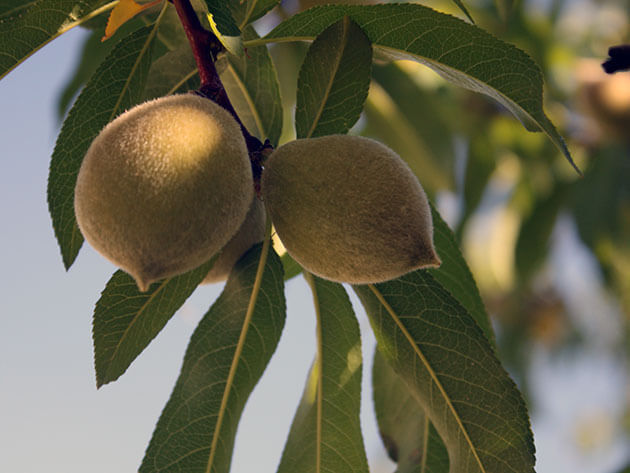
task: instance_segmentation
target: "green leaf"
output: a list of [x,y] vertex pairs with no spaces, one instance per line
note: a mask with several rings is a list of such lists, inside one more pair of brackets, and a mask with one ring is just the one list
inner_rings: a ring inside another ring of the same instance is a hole
[[152,284],[147,292],[140,292],[133,278],[121,270],[116,271],[109,281],[96,304],[93,323],[93,334],[97,387],[118,379],[136,358],[157,335],[209,272],[217,257],[213,257],[209,262],[190,272]]
[[196,63],[190,47],[191,46],[187,45],[184,47],[168,52],[157,59],[151,65],[144,92],[144,99],[147,100],[177,93],[184,93],[191,90],[195,90],[199,88],[200,84]]
[[557,182],[550,194],[542,198],[537,199],[531,213],[522,223],[518,236],[515,248],[515,264],[521,279],[525,281],[532,277],[545,260],[549,249],[549,241],[559,213],[565,201],[567,186]]
[[475,135],[470,139],[464,179],[463,200],[464,209],[463,214],[457,229],[457,234],[461,235],[469,219],[475,212],[480,203],[489,180],[496,167],[495,158],[495,147],[490,140],[488,126],[475,131]]
[[[190,45],[178,14],[175,7],[171,4],[164,12],[157,32],[156,37],[166,50],[171,51],[187,46],[190,50]],[[205,11],[201,0],[191,0],[192,7],[199,11]],[[198,13],[198,16],[203,26],[208,27],[204,22],[204,17]],[[139,17],[146,22],[150,15]],[[161,57],[155,51],[155,57]]]
[[521,395],[496,357],[493,349],[472,317],[428,271],[419,270],[392,281],[375,285],[355,286],[355,290],[366,309],[382,354],[407,385],[428,416],[448,449],[451,471],[471,473],[532,473],[535,459],[533,441],[527,411]]
[[[454,100],[452,92],[445,87],[433,88],[424,87],[419,84],[414,70],[410,70],[400,62],[393,62],[383,66],[374,66],[372,73],[374,79],[390,99],[391,106],[378,106],[384,109],[381,113],[400,114],[396,125],[402,121],[401,133],[412,133],[420,144],[415,153],[409,153],[410,167],[419,169],[416,173],[426,189],[429,180],[438,181],[430,185],[435,189],[454,188],[452,178],[455,156],[453,135],[461,125],[460,114],[460,104]],[[431,176],[427,176],[427,167],[434,169]],[[370,87],[370,95],[375,89],[375,83]],[[419,70],[422,66],[414,64]],[[394,146],[394,141],[387,143]],[[395,111],[387,110],[392,107]],[[382,99],[376,96],[376,100]]]
[[284,280],[286,281],[293,278],[299,274],[303,271],[302,267],[290,256],[288,252],[282,255],[281,260],[283,265],[284,273]]
[[[83,45],[80,58],[75,69],[71,75],[71,79],[67,83],[59,95],[57,112],[60,119],[62,119],[66,113],[76,95],[86,83],[91,78],[98,67],[111,52],[117,43],[113,38],[102,43],[101,39],[105,33],[104,28],[98,28],[90,32]],[[144,25],[140,18],[135,18],[124,24],[118,29],[114,38],[118,38],[125,37]]]
[[0,25],[6,21],[10,21],[18,17],[22,13],[37,3],[38,0],[32,0],[28,1],[20,0],[0,0]]
[[243,30],[246,26],[262,16],[281,2],[281,0],[229,0],[229,6],[233,17],[239,25],[240,29]]
[[[220,76],[232,104],[249,132],[263,141],[267,138],[276,147],[282,131],[283,112],[276,69],[267,48],[263,47],[243,52],[238,56],[228,53],[219,60],[218,65]],[[243,39],[254,39],[259,38],[253,27],[247,27],[243,34]]]
[[359,327],[346,292],[340,284],[326,281],[305,273],[305,277],[312,288],[317,319],[317,336],[318,354],[313,366],[291,428],[278,471],[279,473],[368,472],[368,468],[360,426],[360,404],[362,359]]
[[360,28],[346,16],[323,31],[314,41],[308,51],[299,73],[295,121],[297,138],[307,138],[335,134],[345,134],[359,118],[369,87],[372,58],[372,48],[369,40]]
[[92,141],[106,124],[113,120],[116,116],[141,101],[144,87],[150,63],[152,41],[155,35],[156,25],[142,28],[120,42],[97,70],[79,96],[64,122],[52,156],[48,184],[48,202],[55,232],[59,244],[66,269],[72,265],[83,242],[83,238],[77,225],[74,212],[74,190],[79,169],[84,156]]
[[0,7],[0,79],[46,44],[62,34],[96,16],[112,8],[116,2],[106,2],[102,0],[45,0],[47,1],[28,2],[20,6],[15,2],[4,2]]
[[[378,83],[372,82],[364,108],[366,125],[361,132],[366,136],[375,138],[386,144],[400,156],[409,166],[412,171],[421,181],[424,189],[429,195],[433,195],[439,190],[453,188],[452,179],[452,169],[447,170],[442,168],[442,164],[449,161],[449,158],[433,156],[428,144],[416,130],[417,123],[413,122],[403,114],[397,103]],[[435,118],[431,110],[424,107],[421,111],[431,116],[426,118]],[[414,101],[417,97],[407,96],[406,102]],[[453,139],[449,134],[443,133],[446,139]]]
[[385,360],[377,347],[374,354],[374,360],[372,374],[372,379],[374,406],[380,435],[388,452],[389,457],[399,465],[395,473],[449,473],[449,461],[447,451],[439,435],[408,387]]
[[139,472],[143,473],[156,472],[225,473],[229,471],[237,425],[248,397],[264,371],[278,343],[285,321],[284,285],[281,262],[267,240],[263,246],[258,245],[249,251],[234,267],[222,293],[201,321],[193,334],[185,356],[181,372],[172,394],[159,420]]
[[213,19],[218,29],[223,35],[232,36],[239,36],[241,32],[233,17],[227,2],[224,0],[205,0],[209,13],[213,14]]
[[529,130],[545,132],[575,168],[566,144],[544,112],[542,98],[543,81],[540,70],[527,54],[513,46],[498,39],[482,29],[451,16],[418,4],[388,4],[384,5],[332,5],[316,7],[292,17],[280,24],[260,41],[248,42],[246,46],[253,46],[262,42],[292,41],[313,39],[329,26],[347,15],[361,27],[375,47],[393,59],[413,59],[430,67],[446,79],[465,88],[491,96],[515,114]]
[[487,313],[474,279],[463,256],[453,233],[436,209],[431,204],[431,208],[434,230],[434,245],[442,263],[438,269],[427,269],[432,275],[468,312],[483,331],[488,340],[493,344],[495,340],[494,333]]
[[466,16],[470,21],[472,23],[474,23],[474,20],[467,9],[464,3],[460,0],[453,0],[453,2]]

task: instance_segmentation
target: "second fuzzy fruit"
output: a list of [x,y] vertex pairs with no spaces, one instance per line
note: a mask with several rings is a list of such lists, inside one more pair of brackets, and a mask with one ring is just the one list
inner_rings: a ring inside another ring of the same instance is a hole
[[278,148],[265,163],[262,179],[262,194],[278,236],[290,255],[308,271],[329,280],[358,284],[380,282],[396,278],[415,269],[439,266],[440,262],[433,246],[433,229],[430,209],[427,198],[417,179],[403,160],[393,151],[377,141],[357,136],[332,135],[316,138],[295,140]]
[[145,291],[151,283],[192,270],[205,262],[226,244],[243,223],[253,198],[253,178],[246,145],[239,126],[231,115],[217,104],[196,95],[186,94],[165,97],[139,105],[124,113],[106,126],[92,143],[81,165],[75,191],[75,211],[79,228],[88,242],[105,257],[133,276],[141,290]]

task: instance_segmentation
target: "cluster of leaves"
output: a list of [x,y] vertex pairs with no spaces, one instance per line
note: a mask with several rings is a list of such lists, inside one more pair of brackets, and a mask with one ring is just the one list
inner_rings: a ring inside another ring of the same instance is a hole
[[[459,87],[490,96],[514,114],[530,131],[543,131],[572,164],[566,144],[543,110],[542,73],[526,53],[471,23],[418,4],[326,5],[289,15],[278,0],[220,1],[193,2],[206,26],[215,28],[228,51],[216,60],[222,81],[240,118],[252,134],[275,145],[294,136],[292,126],[282,126],[295,100],[295,134],[298,138],[348,132],[364,111],[368,131],[392,143],[432,194],[448,181],[444,169],[452,166],[452,149],[440,128],[443,117],[425,114],[436,100],[395,64],[375,66],[373,60],[409,59],[425,65]],[[438,269],[420,270],[386,283],[352,287],[364,306],[378,342],[373,374],[375,406],[381,435],[399,471],[464,472],[533,472],[534,450],[527,412],[520,394],[497,358],[491,326],[478,290],[453,233],[434,209],[435,246],[444,264]],[[59,0],[25,2],[0,1],[0,78],[52,39],[80,24],[93,30],[75,78],[63,95],[60,109],[65,112],[76,92],[81,89],[65,120],[52,157],[48,193],[50,211],[65,266],[69,269],[84,243],[74,218],[73,186],[85,151],[100,129],[125,110],[149,98],[193,90],[199,86],[196,65],[172,4],[165,2],[125,23],[109,40],[100,45],[108,13],[119,1]],[[281,259],[267,241],[249,251],[234,268],[220,297],[212,304],[192,336],[177,383],[157,425],[139,471],[228,472],[236,430],[244,405],[275,350],[285,322],[284,281],[302,271],[286,254]],[[358,325],[344,286],[302,274],[312,290],[317,319],[317,353],[280,462],[279,471],[368,471],[359,422],[362,355]],[[154,284],[147,293],[140,293],[127,273],[116,271],[103,291],[94,311],[94,339],[97,385],[118,379],[196,288],[212,264],[212,260],[192,272]],[[473,142],[470,169],[482,184],[494,168],[482,155],[483,142]],[[397,104],[394,119],[367,94],[370,85]],[[266,15],[282,22],[261,39],[250,23]],[[269,45],[282,49],[289,61],[274,61]],[[467,213],[474,211],[476,186],[470,186]],[[413,131],[401,138],[401,121]]]

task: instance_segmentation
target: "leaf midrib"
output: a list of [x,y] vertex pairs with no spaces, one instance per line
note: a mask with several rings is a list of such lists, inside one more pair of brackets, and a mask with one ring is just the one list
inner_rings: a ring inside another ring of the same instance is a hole
[[268,227],[262,249],[252,290],[243,324],[235,350],[223,393],[215,427],[211,443],[205,472],[210,473],[212,468],[217,449],[224,416],[234,381],[235,376],[240,360],[245,341],[254,311],[256,304],[257,298],[261,288],[263,275],[270,247],[270,227]]
[[[549,138],[565,157],[580,176],[584,175],[570,155],[569,151],[558,141],[559,137],[557,137],[550,132],[549,123],[535,118],[518,103],[487,83],[466,73],[459,69],[454,68],[438,61],[398,48],[382,45],[377,42],[373,42],[373,47],[388,51],[392,51],[421,59],[421,62],[433,64],[437,67],[447,69],[465,77],[469,78],[474,82],[482,83],[486,89],[494,91],[495,95],[502,97],[509,103],[514,105],[520,112],[523,116],[528,118],[530,123],[535,125]],[[261,38],[242,42],[245,48],[261,46],[271,43],[278,43],[302,41],[312,41],[316,38],[312,36],[286,36],[282,37]]]
[[341,44],[338,55],[335,59],[335,65],[332,71],[328,85],[327,85],[325,93],[320,104],[319,109],[316,114],[309,130],[305,138],[310,138],[315,130],[323,113],[324,110],[338,71],[347,46],[349,25],[349,17],[344,15],[343,22],[343,26]]
[[481,461],[469,435],[462,421],[440,381],[425,356],[415,342],[413,338],[401,321],[397,314],[385,299],[381,292],[372,284],[368,284],[369,288],[381,304],[389,314],[394,322],[401,331],[407,341],[420,360],[438,389],[452,414],[472,453],[482,473],[486,473],[486,469]]
[[[382,50],[395,52],[397,54],[404,54],[408,56],[413,56],[420,59],[425,63],[430,63],[438,67],[448,69],[468,78],[472,81],[482,83],[487,89],[491,89],[511,103],[515,105],[530,119],[538,124],[538,122],[532,115],[503,93],[485,82],[468,74],[460,69],[456,69],[443,63],[437,61],[402,49],[383,45],[375,42],[372,46]],[[247,48],[258,47],[273,43],[280,43],[304,41],[312,41],[316,38],[313,36],[285,36],[283,37],[261,38],[251,40],[243,41],[243,47]],[[550,138],[553,138],[547,131],[541,128]]]
[[113,361],[130,332],[132,328],[142,315],[147,308],[155,298],[163,289],[170,280],[171,279],[167,279],[160,284],[160,285],[149,297],[143,304],[131,321],[127,326],[124,331],[118,342],[115,346],[111,356],[109,357],[107,371],[106,370],[107,377],[98,385],[101,385],[109,381],[112,375],[111,370],[113,366]]
[[316,331],[317,345],[317,354],[316,363],[314,367],[317,371],[316,415],[316,450],[315,473],[321,473],[322,427],[323,411],[323,351],[322,328],[322,321],[320,301],[315,282],[314,277],[311,273],[304,271],[304,276],[311,288],[313,296],[313,300],[317,323]]

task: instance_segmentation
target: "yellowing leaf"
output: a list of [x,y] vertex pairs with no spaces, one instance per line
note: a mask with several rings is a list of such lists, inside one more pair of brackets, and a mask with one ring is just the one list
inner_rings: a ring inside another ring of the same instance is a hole
[[139,4],[133,0],[120,0],[116,7],[111,11],[106,28],[105,33],[101,41],[104,41],[112,37],[119,27],[139,13],[147,9],[160,3],[163,0],[157,0],[143,5]]

